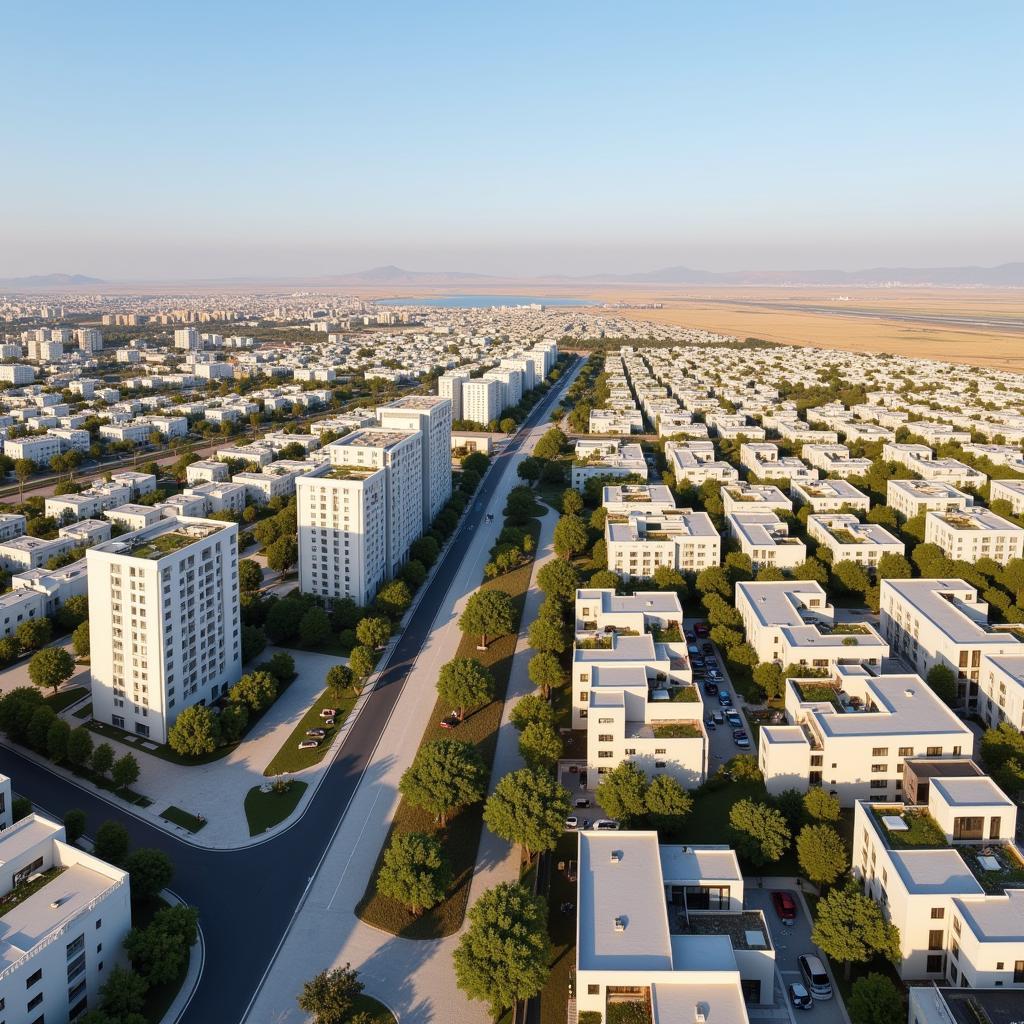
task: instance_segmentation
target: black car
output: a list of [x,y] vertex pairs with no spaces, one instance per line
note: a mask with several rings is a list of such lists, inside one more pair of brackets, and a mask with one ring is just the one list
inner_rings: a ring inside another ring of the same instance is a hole
[[709,696],[717,696],[719,688],[717,684],[713,682],[705,682],[703,688],[705,693]]

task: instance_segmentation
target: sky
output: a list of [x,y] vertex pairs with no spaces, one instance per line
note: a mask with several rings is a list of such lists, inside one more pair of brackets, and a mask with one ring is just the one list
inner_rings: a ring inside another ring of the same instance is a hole
[[65,272],[116,280],[323,275],[393,263],[411,269],[525,275],[633,272],[678,264],[712,270],[995,264],[1024,259],[1023,3],[1015,2],[841,2],[522,0],[510,3],[213,0],[33,2],[7,5],[3,20],[5,153],[0,164],[0,277]]

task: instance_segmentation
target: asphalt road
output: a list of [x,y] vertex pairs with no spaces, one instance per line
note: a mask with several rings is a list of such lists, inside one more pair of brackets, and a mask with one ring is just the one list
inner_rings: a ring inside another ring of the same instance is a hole
[[524,439],[528,428],[544,421],[574,374],[567,371],[494,461],[461,526],[421,600],[422,614],[415,615],[396,645],[359,720],[327,772],[302,819],[276,839],[241,851],[209,851],[189,845],[77,787],[5,746],[0,746],[0,771],[12,778],[17,792],[60,821],[69,808],[85,810],[90,834],[105,820],[119,820],[128,830],[133,845],[160,848],[172,856],[175,866],[174,891],[200,911],[207,960],[200,984],[183,1020],[199,1024],[239,1022],[290,919],[356,789],[442,601],[457,572],[468,543],[464,543]]

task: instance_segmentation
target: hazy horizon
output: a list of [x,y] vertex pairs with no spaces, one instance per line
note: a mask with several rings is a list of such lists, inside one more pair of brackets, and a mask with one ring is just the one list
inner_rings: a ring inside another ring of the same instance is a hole
[[513,278],[641,272],[681,265],[709,271],[859,269],[881,266],[991,266],[1023,259],[1024,212],[1019,183],[1022,148],[1018,101],[1024,76],[1016,53],[1024,9],[1006,2],[971,10],[945,3],[755,6],[735,1],[712,7],[650,2],[625,15],[617,4],[523,4],[509,10],[403,4],[282,9],[267,3],[206,5],[190,0],[169,10],[117,2],[96,6],[41,2],[8,11],[8,136],[18,141],[0,173],[5,203],[0,278],[66,273],[117,281],[323,277],[392,264],[421,272],[455,271]]

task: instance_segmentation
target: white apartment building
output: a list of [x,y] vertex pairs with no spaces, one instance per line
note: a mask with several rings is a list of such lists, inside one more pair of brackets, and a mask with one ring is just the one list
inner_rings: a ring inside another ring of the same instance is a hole
[[748,1024],[747,1003],[769,1003],[774,999],[775,952],[762,911],[744,910],[744,881],[734,852],[726,846],[659,845],[657,831],[599,832],[583,831],[579,833],[575,1005],[579,1015],[590,1010],[608,1021],[609,1006],[619,1002],[640,1002],[645,1009],[635,1019],[647,1019],[656,1024],[677,1024],[693,1022]]
[[975,738],[971,730],[940,700],[921,678],[913,674],[872,675],[860,665],[837,667],[831,677],[790,679],[786,680],[785,706],[788,725],[763,727],[760,734],[758,759],[769,793],[776,795],[790,788],[805,793],[811,786],[820,786],[839,798],[841,806],[852,807],[857,800],[880,801],[902,798],[905,759],[916,757],[971,757]]
[[30,384],[35,380],[36,372],[33,367],[20,364],[0,364],[0,381],[8,383],[18,387]]
[[1018,516],[1024,514],[1024,480],[1017,479],[997,480],[993,478],[990,482],[990,492],[989,497],[990,501],[1003,500],[1009,502],[1013,515]]
[[194,704],[212,702],[222,696],[241,676],[237,535],[238,526],[218,521],[173,516],[156,524],[89,549],[86,554],[89,582],[93,718],[162,744],[181,709]]
[[154,507],[131,503],[127,503],[104,512],[106,519],[122,527],[128,531],[137,531],[154,524],[161,519],[160,511]]
[[709,441],[694,441],[682,443],[670,441],[665,443],[665,454],[669,469],[679,486],[688,483],[697,488],[709,480],[724,482],[739,480],[738,470],[728,462],[717,459],[713,442]]
[[[1017,808],[987,776],[931,777],[926,807],[897,801],[887,805],[860,801],[855,805],[852,875],[863,885],[865,893],[881,904],[888,919],[899,929],[901,961],[897,968],[905,981],[935,981],[967,989],[1024,988],[1024,887],[1011,879],[1024,869],[1024,854],[1013,840]],[[926,825],[936,838],[928,845],[909,845],[904,838],[914,825],[920,830]],[[1024,996],[1018,996],[1015,1004],[1019,1010]]]
[[[5,869],[0,878],[0,898],[11,906],[5,913],[0,952],[4,966],[0,974],[0,1003],[10,1024],[24,1024],[75,1019],[100,1004],[100,992],[114,968],[127,965],[122,945],[131,927],[130,887],[128,873],[67,843],[64,826],[34,813],[10,825],[11,780],[0,775],[0,801],[5,826],[0,834],[0,857]],[[18,890],[32,893],[23,897]]]
[[26,526],[26,516],[14,513],[7,513],[5,514],[0,514],[0,542],[9,540],[25,534]]
[[885,579],[880,584],[880,632],[891,646],[893,655],[902,657],[913,670],[924,676],[937,664],[945,665],[958,675],[958,701],[972,709],[977,708],[983,656],[1024,655],[1024,645],[1012,629],[988,624],[988,604],[979,599],[976,589],[959,579]]
[[809,515],[807,522],[807,534],[832,552],[833,564],[843,561],[851,561],[872,570],[876,569],[882,556],[888,554],[904,555],[905,544],[880,525],[860,522],[856,516],[848,513]]
[[498,419],[502,410],[501,399],[501,382],[493,378],[481,378],[463,381],[462,390],[462,420],[478,423],[485,427],[494,420]]
[[825,475],[844,479],[853,476],[865,475],[871,469],[871,461],[866,458],[851,458],[849,448],[842,444],[804,444],[800,457],[809,465],[819,470]]
[[989,558],[1003,566],[1012,559],[1024,556],[1024,529],[980,505],[951,512],[927,512],[925,520],[925,541],[938,545],[949,558],[973,563],[982,558]]
[[[216,513],[226,512],[239,516],[243,513],[247,503],[248,489],[245,485],[228,482],[211,482],[185,488],[182,495],[187,498],[202,498],[205,504],[203,515],[212,515]],[[168,501],[173,503],[175,495]]]
[[[355,432],[327,445],[333,467],[368,470],[386,469],[384,510],[386,580],[390,578],[407,559],[409,547],[422,533],[422,508],[423,492],[422,443],[418,431],[368,429]],[[300,528],[303,522],[300,504]]]
[[631,511],[627,514],[611,513],[606,517],[605,532],[609,569],[626,579],[651,577],[660,565],[689,573],[696,573],[707,567],[721,564],[721,539],[708,514],[687,509],[671,508],[660,512]]
[[906,480],[888,480],[886,487],[886,502],[903,520],[925,515],[928,511],[954,511],[971,507],[974,503],[973,497],[950,484],[940,481]]
[[60,536],[53,540],[21,535],[0,543],[0,567],[9,572],[20,572],[42,567],[52,558],[65,555],[76,546],[72,538]]
[[209,460],[200,460],[189,465],[186,469],[186,480],[189,485],[193,485],[205,483],[224,482],[228,480],[229,472],[228,466],[223,461]]
[[783,479],[792,481],[810,481],[817,480],[819,476],[818,470],[809,467],[797,457],[780,455],[778,447],[773,443],[767,442],[753,443],[755,442],[741,444],[739,460],[749,471],[761,479]]
[[889,442],[883,445],[882,457],[886,460],[900,463],[926,480],[946,482],[958,487],[970,486],[977,489],[983,487],[987,481],[986,475],[955,459],[945,458],[935,458],[931,448],[922,444]]
[[14,460],[25,459],[29,460],[40,466],[48,466],[51,459],[62,452],[62,443],[60,438],[50,434],[18,438],[4,440],[3,449],[4,453]]
[[197,328],[193,327],[184,327],[175,329],[174,334],[174,348],[178,350],[191,351],[195,351],[202,350],[204,346],[202,338]]
[[793,568],[806,560],[806,546],[797,538],[789,536],[788,525],[773,512],[737,512],[726,516],[728,534],[739,543],[741,551],[750,558],[755,571],[763,566],[772,565],[780,569]]
[[450,371],[438,377],[438,393],[439,397],[448,399],[451,403],[453,421],[459,421],[467,418],[463,412],[463,385],[470,380],[468,372]]
[[845,511],[849,510],[866,512],[870,511],[870,498],[846,480],[842,479],[830,480],[825,479],[809,483],[792,482],[790,493],[798,505],[806,505],[814,513],[824,513]]
[[83,328],[75,330],[75,338],[79,348],[83,353],[93,354],[102,351],[103,347],[103,335],[101,330],[94,328]]
[[406,396],[377,409],[377,416],[382,428],[406,431],[418,431],[420,435],[423,493],[423,530],[427,529],[450,498],[452,489],[451,453],[452,410],[450,401],[436,396]]
[[879,667],[890,648],[869,623],[837,623],[834,607],[828,604],[827,594],[817,581],[786,580],[775,582],[740,581],[736,585],[735,605],[742,618],[747,640],[757,653],[759,661],[776,663],[783,667],[799,665],[828,671],[838,665],[866,664]]
[[643,418],[639,410],[611,409],[595,409],[590,412],[588,424],[588,434],[599,434],[628,435],[635,433],[643,433]]
[[792,501],[776,485],[766,484],[754,484],[744,481],[737,481],[723,485],[720,489],[720,494],[723,504],[723,510],[726,515],[735,512],[746,513],[757,512],[792,511]]
[[1024,650],[1020,654],[1003,656],[987,655],[982,658],[982,670],[980,676],[980,694],[978,700],[978,714],[992,728],[1005,721],[1024,733]]
[[588,480],[597,477],[620,477],[639,476],[646,481],[648,469],[641,445],[637,443],[625,443],[618,441],[594,441],[578,440],[571,472],[571,486],[582,492]]
[[602,505],[608,514],[628,514],[634,511],[657,514],[674,509],[676,505],[674,496],[670,488],[662,484],[624,484],[604,486],[602,490]]
[[309,472],[312,467],[310,463],[288,460],[279,460],[263,467],[262,472],[246,472],[235,474],[232,478],[232,483],[245,488],[246,501],[258,505],[266,504],[275,498],[287,499],[296,493],[296,480]]

